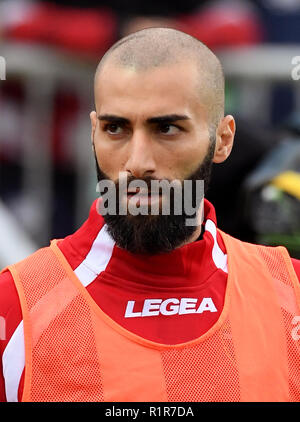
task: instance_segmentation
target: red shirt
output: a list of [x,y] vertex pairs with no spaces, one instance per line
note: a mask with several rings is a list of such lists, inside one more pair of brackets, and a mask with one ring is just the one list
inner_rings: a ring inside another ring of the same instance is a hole
[[[88,219],[79,230],[59,242],[59,246],[71,266],[83,283],[87,283],[86,288],[94,300],[102,310],[123,327],[143,337],[159,343],[170,344],[182,343],[200,336],[208,330],[218,319],[223,307],[227,278],[227,259],[225,247],[221,237],[216,231],[216,217],[214,207],[205,200],[205,217],[203,225],[203,234],[199,240],[174,250],[170,253],[153,256],[133,255],[119,248],[110,240],[107,247],[111,249],[104,269],[96,276],[99,263],[97,256],[97,241],[99,233],[104,231],[104,219],[96,212],[96,201],[92,206]],[[6,338],[0,341],[0,401],[6,401],[5,384],[2,368],[2,356],[22,319],[20,304],[13,280],[9,272],[5,272],[0,277],[0,315],[6,319]],[[24,378],[23,370],[18,387],[18,400],[21,400]],[[295,270],[300,281],[300,260],[292,260]]]

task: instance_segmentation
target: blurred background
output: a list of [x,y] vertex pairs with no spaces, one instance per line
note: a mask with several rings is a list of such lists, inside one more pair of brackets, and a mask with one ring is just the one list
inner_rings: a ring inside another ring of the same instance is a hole
[[300,258],[300,0],[186,0],[158,1],[120,0],[48,1],[26,0],[0,0],[0,54],[5,60],[5,79],[2,60],[0,87],[0,268],[20,260],[38,248],[47,245],[50,239],[63,237],[75,231],[87,217],[91,203],[97,197],[95,165],[91,147],[89,113],[93,108],[93,75],[102,53],[121,37],[142,28],[157,26],[165,26],[180,29],[198,38],[217,54],[223,65],[226,78],[226,112],[234,115],[237,122],[237,131],[234,149],[226,162],[214,168],[211,186],[207,196],[216,207],[219,228],[243,240],[272,245],[286,245],[292,256]]

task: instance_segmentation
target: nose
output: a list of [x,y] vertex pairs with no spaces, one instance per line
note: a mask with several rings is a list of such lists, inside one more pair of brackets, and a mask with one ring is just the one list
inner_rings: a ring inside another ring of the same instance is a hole
[[154,157],[154,146],[150,136],[145,133],[141,130],[142,131],[137,131],[133,135],[129,142],[129,150],[128,159],[125,166],[125,171],[129,172],[133,177],[140,178],[152,175],[156,171],[156,167]]

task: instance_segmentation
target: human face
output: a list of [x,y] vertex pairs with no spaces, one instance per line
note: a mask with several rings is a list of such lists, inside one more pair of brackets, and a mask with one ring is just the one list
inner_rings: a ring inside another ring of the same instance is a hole
[[[129,69],[110,67],[103,70],[96,83],[96,112],[91,113],[92,127],[92,136],[98,168],[99,179],[107,178],[114,181],[118,184],[120,172],[125,172],[131,179],[181,181],[202,178],[207,182],[212,159],[214,155],[214,144],[212,145],[208,128],[208,117],[204,106],[199,102],[196,69],[188,64],[152,69],[148,71],[138,72]],[[118,245],[134,252],[154,253],[167,252],[198,237],[201,231],[200,227],[185,227],[185,216],[172,215],[153,218],[142,216],[130,217],[107,215],[105,220],[111,233]],[[157,198],[141,196],[142,201],[156,201]]]
[[95,86],[96,111],[91,113],[92,129],[92,138],[99,166],[110,179],[117,180],[120,172],[125,172],[130,176],[137,178],[150,177],[154,179],[183,180],[196,170],[207,154],[209,143],[208,116],[205,108],[201,103],[201,94],[197,85],[198,76],[196,66],[191,63],[182,63],[154,68],[148,70],[138,71],[132,68],[118,67],[108,63],[104,67],[97,79]]

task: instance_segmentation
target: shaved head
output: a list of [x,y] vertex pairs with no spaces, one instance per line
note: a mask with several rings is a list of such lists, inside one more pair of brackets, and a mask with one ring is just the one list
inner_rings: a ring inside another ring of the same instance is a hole
[[215,132],[220,120],[224,115],[224,76],[221,63],[212,51],[205,45],[195,38],[187,34],[177,30],[169,28],[148,28],[126,36],[113,45],[105,54],[98,65],[95,76],[95,87],[97,84],[97,79],[105,66],[110,65],[121,67],[130,68],[138,72],[146,71],[161,66],[175,65],[179,63],[191,63],[195,64],[199,77],[195,85],[195,89],[199,95],[199,101],[205,108],[208,115],[210,132]]

